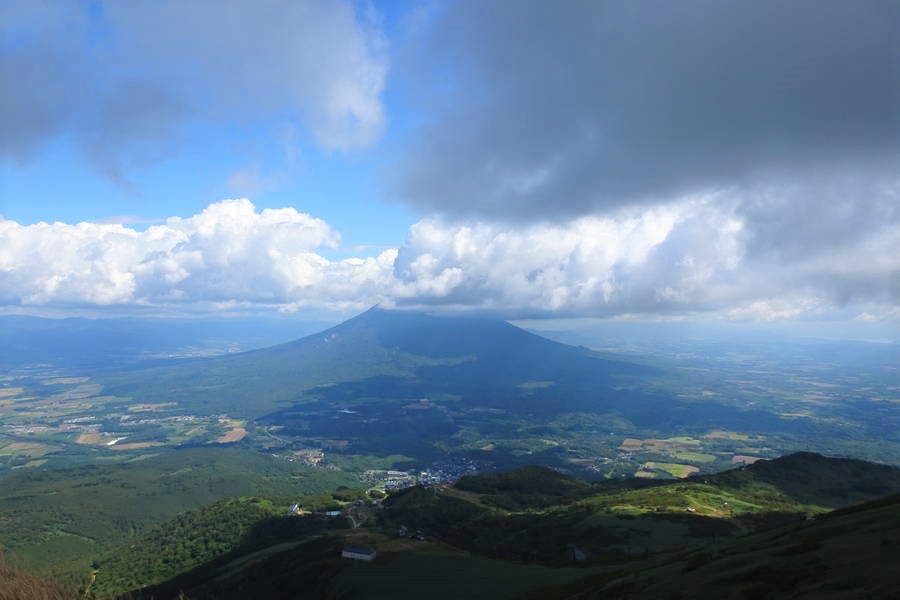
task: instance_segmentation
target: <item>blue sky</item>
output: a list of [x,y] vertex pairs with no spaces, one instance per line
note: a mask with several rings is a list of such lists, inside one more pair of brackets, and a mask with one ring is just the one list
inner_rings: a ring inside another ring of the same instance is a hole
[[[93,166],[78,148],[78,141],[65,133],[44,142],[25,160],[4,161],[0,179],[0,215],[23,224],[58,221],[71,223],[130,217],[133,226],[140,228],[171,216],[189,217],[214,202],[227,198],[250,197],[259,209],[291,206],[326,220],[342,233],[343,245],[379,248],[400,243],[418,213],[390,196],[380,184],[386,157],[396,152],[397,139],[408,126],[399,93],[389,86],[381,96],[387,115],[385,132],[372,146],[347,151],[321,148],[291,115],[245,114],[239,119],[196,116],[179,127],[172,148],[165,149],[161,158],[128,169],[126,184],[112,179]],[[116,47],[109,41],[116,34],[105,17],[103,3],[86,3],[77,7],[92,22],[79,50],[88,53],[94,48],[93,68],[104,69],[104,55]],[[405,2],[379,2],[370,7],[360,3],[356,10],[376,10],[385,34],[399,34],[408,15],[417,5]],[[257,184],[229,185],[230,180],[242,171],[260,180]]]
[[[159,162],[129,171],[129,186],[124,186],[94,169],[77,150],[70,139],[62,138],[45,145],[26,164],[5,163],[2,173],[3,216],[26,225],[41,221],[97,221],[119,217],[133,217],[133,226],[141,228],[171,216],[190,217],[217,200],[249,196],[260,209],[290,206],[325,219],[342,233],[344,245],[394,246],[402,240],[409,225],[417,219],[414,211],[386,195],[379,184],[383,162],[378,152],[389,152],[391,142],[385,138],[376,147],[356,152],[322,151],[307,141],[296,140],[290,145],[296,156],[289,159],[279,139],[279,124],[268,122],[242,127],[216,123],[197,123],[184,132],[177,153]],[[242,170],[257,171],[262,180],[257,189],[229,186],[229,179]]]
[[374,304],[488,312],[511,318],[691,319],[720,321],[842,323],[896,331],[900,310],[900,93],[895,61],[900,48],[900,6],[889,0],[873,0],[864,12],[838,0],[674,2],[455,0],[427,1],[275,0],[265,3],[160,0],[40,2],[0,4],[0,312],[114,313],[348,314]]

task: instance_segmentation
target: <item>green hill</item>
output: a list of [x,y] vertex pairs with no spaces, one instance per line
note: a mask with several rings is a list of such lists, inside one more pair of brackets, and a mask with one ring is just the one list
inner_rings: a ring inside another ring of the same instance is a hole
[[898,598],[895,568],[900,560],[900,495],[895,494],[882,499],[821,515],[813,520],[756,534],[724,544],[698,550],[636,569],[629,569],[587,577],[567,585],[546,588],[527,596],[533,600],[546,598],[613,599],[674,599],[715,598],[740,600],[786,598],[804,599]]
[[507,472],[462,477],[455,485],[456,489],[482,495],[482,500],[492,505],[509,510],[519,510],[531,508],[542,508],[555,505],[566,504],[591,495],[595,488],[586,482],[545,467],[530,466]]
[[831,509],[892,493],[900,482],[900,470],[891,466],[874,464],[858,460],[842,458],[826,458],[819,454],[807,452],[799,452],[770,461],[760,461],[746,467],[704,477],[717,485],[741,490],[751,486],[767,486],[790,498],[794,502]]

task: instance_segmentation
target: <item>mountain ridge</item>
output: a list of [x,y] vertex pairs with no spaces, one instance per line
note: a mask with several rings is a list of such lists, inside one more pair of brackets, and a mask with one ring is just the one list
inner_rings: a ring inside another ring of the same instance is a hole
[[[454,588],[434,588],[443,571],[482,573],[489,590],[512,571],[532,582],[519,590],[537,599],[594,593],[599,589],[618,590],[631,571],[648,567],[667,574],[674,563],[680,578],[703,565],[697,557],[724,562],[729,553],[717,554],[724,543],[735,553],[758,553],[757,547],[773,547],[788,556],[825,547],[848,536],[841,524],[849,519],[872,524],[872,510],[883,516],[895,506],[900,484],[900,469],[808,453],[775,458],[764,468],[736,468],[734,472],[752,476],[761,489],[748,488],[745,481],[729,479],[724,472],[715,493],[733,504],[736,512],[722,511],[716,516],[687,511],[681,506],[638,512],[616,503],[628,498],[637,503],[653,503],[666,494],[685,495],[684,486],[710,487],[699,478],[658,484],[641,480],[590,483],[537,466],[464,478],[452,486],[418,487],[392,493],[363,529],[345,529],[340,520],[327,523],[312,517],[285,517],[276,500],[245,499],[217,504],[223,515],[206,508],[147,533],[143,542],[157,549],[133,550],[100,569],[101,588],[108,590],[120,571],[138,564],[158,565],[157,583],[138,593],[138,597],[174,598],[182,588],[190,598],[233,597],[267,591],[313,589],[329,597],[417,597],[415,588],[402,595],[403,581],[434,590],[438,597],[453,597]],[[861,489],[858,497],[844,497],[838,510],[806,505],[802,496],[768,500],[766,485],[777,472],[782,483],[813,473],[821,480],[834,480],[851,472],[856,482],[880,476],[894,495],[881,497]],[[169,555],[165,544],[177,544],[182,530],[198,541],[204,537],[189,527],[192,522],[205,523],[217,530],[222,519],[244,519],[244,537],[233,535],[220,556],[197,564],[179,575],[153,557]],[[370,544],[386,555],[371,565],[358,566],[339,559],[341,543]],[[587,553],[580,570],[571,570],[571,561],[565,559],[567,544]],[[270,514],[254,526],[241,506],[266,508]],[[396,539],[398,527],[421,532],[428,541]],[[377,582],[382,592],[393,589],[396,596],[379,595],[355,581],[357,577]],[[526,502],[515,509],[493,499],[515,493]],[[416,573],[409,569],[425,567],[414,560],[417,554],[434,564],[434,572]],[[560,487],[553,503],[545,504],[547,485]],[[481,592],[470,597],[519,597],[510,593]],[[656,577],[639,587],[670,589]],[[539,578],[548,583],[561,578],[571,584],[544,589]],[[527,570],[539,568],[542,574],[536,581]],[[303,507],[322,500],[298,499]],[[309,534],[304,534],[301,520],[308,519]],[[813,532],[792,538],[796,530]],[[831,528],[823,535],[819,523]],[[315,573],[329,573],[326,581]],[[491,575],[480,571],[487,564]]]

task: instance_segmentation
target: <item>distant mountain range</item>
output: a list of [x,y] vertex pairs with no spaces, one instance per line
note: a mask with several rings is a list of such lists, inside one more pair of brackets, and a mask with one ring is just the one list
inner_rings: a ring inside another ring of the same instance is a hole
[[0,369],[17,369],[39,364],[72,370],[116,369],[165,362],[191,357],[209,356],[266,347],[327,328],[332,323],[281,318],[107,318],[100,319],[72,318],[57,319],[7,315],[0,317]]

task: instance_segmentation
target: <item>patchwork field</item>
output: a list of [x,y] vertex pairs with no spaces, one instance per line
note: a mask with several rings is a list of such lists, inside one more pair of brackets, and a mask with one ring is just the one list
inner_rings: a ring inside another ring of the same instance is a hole
[[668,463],[655,462],[651,461],[643,464],[639,472],[646,471],[661,471],[677,478],[685,478],[695,473],[699,473],[699,468],[694,466],[684,464]]
[[251,436],[251,429],[244,421],[231,419],[226,416],[198,416],[181,409],[176,402],[134,403],[131,399],[104,394],[103,387],[86,376],[66,376],[51,367],[18,370],[3,378],[0,384],[0,474],[22,468],[30,469],[68,466],[103,460],[131,460],[163,447],[175,447],[187,443],[235,443]]
[[240,441],[246,437],[248,433],[247,430],[241,427],[239,427],[230,430],[218,438],[216,439],[217,443],[234,443]]

